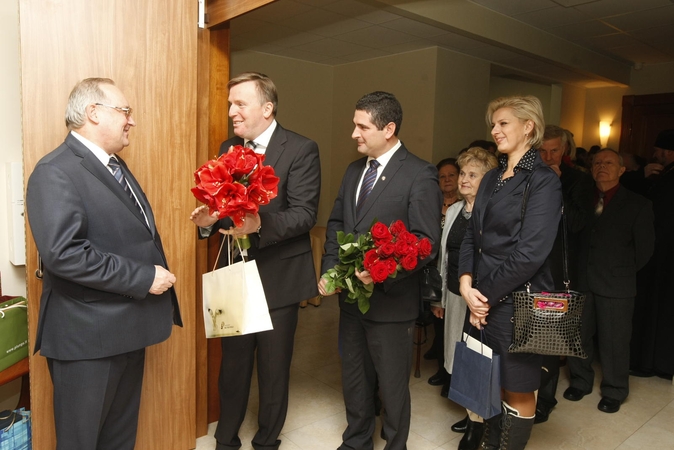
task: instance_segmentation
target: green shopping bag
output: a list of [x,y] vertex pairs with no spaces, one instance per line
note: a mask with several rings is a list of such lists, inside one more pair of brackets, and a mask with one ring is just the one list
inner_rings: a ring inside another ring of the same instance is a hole
[[2,296],[0,299],[0,371],[1,371],[13,365],[28,356],[28,331],[27,308],[27,300],[23,297],[16,297]]

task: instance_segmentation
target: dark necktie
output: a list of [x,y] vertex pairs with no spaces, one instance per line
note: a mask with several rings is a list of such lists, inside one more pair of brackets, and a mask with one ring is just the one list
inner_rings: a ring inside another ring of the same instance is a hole
[[362,206],[369,195],[377,178],[377,169],[381,163],[374,159],[369,162],[369,167],[365,173],[361,186],[359,193],[357,202],[356,211],[359,212]]
[[595,216],[599,217],[602,213],[604,208],[604,192],[599,192],[599,198],[597,203],[595,207]]
[[253,150],[255,150],[258,144],[251,140],[250,140],[243,146],[249,148]]
[[114,177],[120,184],[124,190],[144,216],[143,209],[137,201],[131,190],[120,165],[116,158],[111,157],[109,160],[108,165],[111,169]]

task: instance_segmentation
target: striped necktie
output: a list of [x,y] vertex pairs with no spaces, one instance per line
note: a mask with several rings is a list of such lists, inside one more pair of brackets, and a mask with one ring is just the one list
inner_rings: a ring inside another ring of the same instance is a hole
[[356,209],[357,213],[359,212],[362,206],[369,195],[377,178],[377,169],[380,164],[377,160],[373,159],[369,162],[369,167],[365,173],[361,186],[358,197]]
[[114,177],[120,184],[124,190],[134,203],[141,212],[142,215],[145,216],[144,212],[130,188],[130,187],[125,177],[119,162],[116,158],[112,157],[109,160],[108,165],[111,169]]

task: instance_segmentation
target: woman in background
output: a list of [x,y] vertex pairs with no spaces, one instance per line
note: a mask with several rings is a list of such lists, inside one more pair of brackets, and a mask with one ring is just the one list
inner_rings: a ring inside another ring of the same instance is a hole
[[[446,212],[439,256],[439,270],[443,280],[443,296],[441,305],[433,305],[431,309],[436,317],[444,320],[444,367],[450,375],[452,370],[456,342],[460,341],[466,318],[466,304],[459,292],[458,266],[460,249],[473,208],[479,185],[484,175],[490,170],[497,166],[497,159],[492,153],[479,147],[472,147],[466,152],[461,154],[457,160],[457,164],[460,168],[458,186],[459,195],[464,199],[450,206]],[[465,434],[459,445],[459,450],[475,450],[479,445],[483,432],[482,420],[475,415],[472,420],[466,416]],[[463,424],[460,422],[454,426]]]
[[[443,386],[441,390],[441,395],[447,398],[450,380],[450,375],[445,369],[444,327],[445,328],[444,320],[436,315],[432,316],[434,328],[434,339],[430,349],[424,356],[425,359],[437,359],[438,363],[438,371],[427,380],[429,384],[435,386]],[[447,158],[440,161],[436,166],[438,173],[439,185],[443,195],[443,203],[441,221],[440,225],[441,229],[445,226],[445,214],[449,207],[459,201],[458,188],[459,167],[455,158]]]

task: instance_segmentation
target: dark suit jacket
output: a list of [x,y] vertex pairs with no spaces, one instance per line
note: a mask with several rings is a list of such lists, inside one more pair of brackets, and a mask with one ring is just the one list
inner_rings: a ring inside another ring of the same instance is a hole
[[[582,235],[593,214],[592,199],[594,184],[592,177],[585,173],[568,166],[562,162],[560,166],[561,174],[560,178],[562,189],[564,212],[567,228],[567,248],[568,274],[571,289],[579,289],[578,269],[580,262],[580,248]],[[549,262],[556,290],[565,289],[563,271],[563,252],[562,225],[560,220],[558,232],[551,252],[549,256]]]
[[[513,291],[525,289],[524,284],[530,281],[532,291],[549,290],[553,288],[552,278],[546,261],[556,236],[561,215],[562,197],[560,178],[536,155],[533,173],[522,169],[497,192],[493,194],[498,179],[499,167],[488,172],[481,182],[461,250],[459,265],[459,276],[465,273],[473,273],[473,285],[488,299],[488,303],[493,306]],[[522,221],[523,194],[529,178],[531,178],[526,212]]]
[[[409,231],[422,238],[427,236],[433,244],[433,254],[417,268],[433,259],[440,241],[440,220],[442,197],[439,187],[436,167],[418,158],[401,145],[389,161],[361,209],[360,214],[356,217],[356,191],[361,176],[365,169],[367,158],[362,158],[350,164],[346,171],[328,223],[324,257],[322,261],[322,274],[339,263],[338,255],[337,230],[358,235],[369,231],[374,219],[388,225],[397,220],[403,221]],[[370,310],[363,316],[367,319],[380,322],[396,322],[416,319],[419,313],[419,270],[410,274],[401,273],[395,278],[376,285],[370,300]],[[340,307],[347,309],[354,315],[361,315],[356,304],[345,304],[346,292],[340,294]]]
[[621,298],[634,297],[636,293],[636,274],[648,261],[653,253],[654,239],[653,213],[650,201],[620,185],[617,191],[600,216],[591,218],[588,228],[584,234],[584,239],[580,271],[580,288],[605,297]]
[[35,348],[44,356],[62,360],[76,360],[102,358],[140,349],[167,339],[171,332],[173,322],[182,325],[174,288],[158,296],[148,292],[154,280],[156,265],[168,267],[150,205],[140,186],[120,158],[120,163],[126,171],[127,179],[148,217],[149,227],[135,204],[108,170],[79,140],[69,134],[63,144],[40,160],[29,179],[26,194],[28,218],[36,244],[44,265],[43,289]]
[[[274,167],[276,176],[280,178],[277,197],[271,200],[270,204],[261,206],[259,212],[262,226],[259,236],[255,233],[250,236],[252,246],[248,251],[249,256],[256,261],[269,308],[273,309],[291,305],[318,295],[309,232],[316,222],[318,205],[320,194],[321,174],[318,145],[313,141],[283,128],[278,123],[266,150],[264,164]],[[236,137],[221,143],[220,154],[227,152],[231,145],[244,145],[243,138]],[[218,228],[230,228],[232,219],[226,218],[216,223],[212,233],[217,233]],[[227,264],[225,259],[221,257],[220,266]]]

